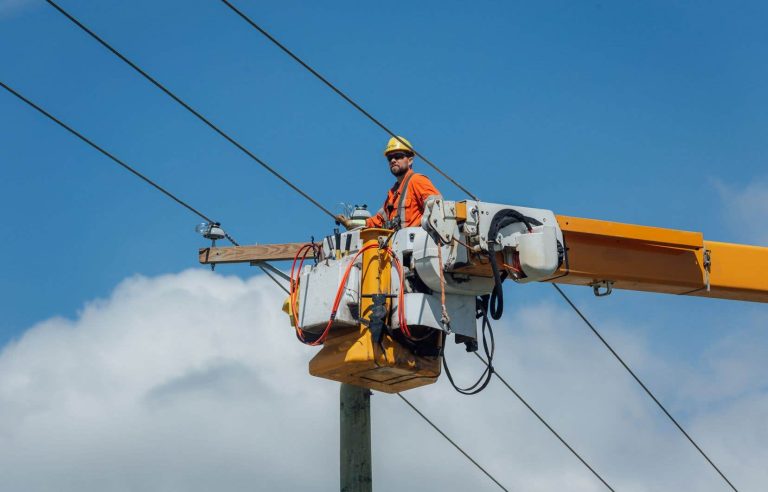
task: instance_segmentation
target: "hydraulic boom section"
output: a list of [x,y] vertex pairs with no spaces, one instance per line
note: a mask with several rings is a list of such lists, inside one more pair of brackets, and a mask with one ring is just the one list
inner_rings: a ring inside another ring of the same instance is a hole
[[708,241],[699,233],[555,215],[548,210],[473,201],[447,201],[438,196],[428,199],[420,226],[396,230],[360,228],[326,237],[322,242],[200,249],[201,264],[294,260],[291,278],[291,295],[284,306],[301,342],[324,346],[308,365],[313,375],[386,392],[398,392],[435,382],[441,373],[442,348],[451,333],[470,350],[478,350],[478,319],[498,319],[503,309],[502,281],[510,278],[517,284],[535,281],[591,286],[596,295],[609,295],[613,288],[760,302],[768,302],[768,248]]
[[[499,208],[504,206],[465,201],[428,205],[422,224],[433,231],[446,230],[456,226],[464,237],[469,254],[467,264],[446,265],[447,269],[477,276],[493,276],[493,265],[484,259],[482,252],[502,251],[504,264],[510,277],[517,282],[538,281],[591,286],[597,295],[607,295],[613,288],[760,302],[768,302],[768,248],[710,241],[705,241],[701,233],[564,216],[520,207]],[[513,210],[542,224],[524,228],[519,222],[499,228],[497,224],[509,221],[506,210]],[[558,266],[551,270],[556,257]],[[555,252],[552,234],[557,241]]]

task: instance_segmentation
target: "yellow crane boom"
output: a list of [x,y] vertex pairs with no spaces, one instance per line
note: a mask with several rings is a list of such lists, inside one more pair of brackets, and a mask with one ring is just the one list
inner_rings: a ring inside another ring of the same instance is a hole
[[[333,234],[317,245],[295,243],[199,249],[199,261],[205,264],[292,260],[309,252],[320,262],[300,270],[291,281],[291,298],[287,311],[303,342],[323,346],[309,364],[312,375],[387,392],[399,392],[432,383],[440,376],[441,348],[448,333],[477,342],[476,313],[483,294],[493,307],[501,278],[500,269],[520,283],[535,281],[591,286],[598,296],[620,289],[768,303],[768,248],[704,240],[702,233],[557,215],[549,211],[475,202],[445,202],[439,197],[428,203],[421,226],[397,231],[365,229]],[[351,282],[340,271],[360,271]],[[365,252],[358,270],[352,268],[358,255]],[[411,275],[407,288],[403,280],[406,269]],[[397,264],[397,282],[390,279]],[[334,307],[329,302],[336,291]],[[412,335],[408,326],[420,331]]]
[[556,216],[563,233],[567,251],[566,260],[550,282],[579,285],[594,285],[598,282],[612,282],[613,288],[760,302],[768,302],[768,248],[704,240],[702,233],[635,225],[565,216]]
[[[705,240],[702,233],[558,215],[557,220],[563,234],[565,246],[565,259],[558,271],[545,281],[556,283],[631,290],[759,302],[768,302],[768,247],[746,245]],[[292,260],[303,243],[288,243],[250,246],[203,248],[199,250],[199,261],[203,264],[232,263]],[[473,275],[492,276],[490,265],[484,257],[476,256],[471,264],[455,271],[471,271]]]

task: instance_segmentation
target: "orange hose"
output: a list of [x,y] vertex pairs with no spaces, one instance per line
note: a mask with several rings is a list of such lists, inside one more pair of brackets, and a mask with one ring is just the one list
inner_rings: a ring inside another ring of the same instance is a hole
[[[311,342],[306,342],[305,331],[300,327],[298,316],[298,297],[301,272],[304,262],[310,250],[314,251],[315,245],[310,243],[303,246],[298,250],[294,258],[290,274],[290,289],[289,300],[291,307],[291,314],[297,334],[301,341],[308,345],[314,346],[323,344],[329,333],[335,319],[351,269],[354,265],[355,261],[364,251],[379,246],[375,245],[369,245],[359,250],[350,262],[345,271],[338,288],[328,323],[319,337]],[[397,257],[390,248],[383,249],[394,261],[399,278],[398,311],[398,319],[402,332],[411,339],[411,334],[406,322],[404,307],[404,277],[402,265]],[[295,267],[298,261],[298,268]],[[301,260],[298,259],[301,254]]]

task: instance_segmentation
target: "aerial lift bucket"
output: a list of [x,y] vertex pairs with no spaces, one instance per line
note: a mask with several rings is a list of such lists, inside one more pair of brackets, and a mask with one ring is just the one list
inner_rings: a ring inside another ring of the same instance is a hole
[[[328,336],[321,350],[309,363],[309,371],[311,375],[389,393],[394,393],[434,383],[440,375],[441,361],[440,356],[430,357],[418,356],[386,333],[381,334],[380,342],[376,341],[368,325],[374,310],[373,294],[390,294],[392,262],[389,253],[375,246],[363,251],[360,297],[360,318],[364,321],[356,328],[334,329]],[[380,237],[389,235],[391,231],[384,229],[365,229],[360,233],[364,248],[369,245],[378,246]],[[386,304],[387,312],[391,310],[391,300],[387,298]]]

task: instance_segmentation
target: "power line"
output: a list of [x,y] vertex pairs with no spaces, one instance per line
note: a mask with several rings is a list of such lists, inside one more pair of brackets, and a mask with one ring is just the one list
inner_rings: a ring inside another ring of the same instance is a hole
[[575,305],[571,300],[554,282],[552,285],[560,294],[604,345],[642,388],[688,440],[732,489],[736,492],[739,492],[731,482],[691,437],[648,388],[630,368],[611,346],[602,336],[585,316]]
[[[215,221],[187,203],[94,142],[0,80],[0,86],[19,99],[122,167],[127,170],[182,206],[209,223],[214,223]],[[114,49],[77,20],[50,0],[45,0],[81,28],[150,81],[224,137],[262,165],[269,171],[297,191],[333,218],[333,214],[284,178],[245,148],[220,130],[208,120],[156,81],[150,76]],[[398,394],[407,404],[503,490],[508,491],[502,485],[454,442],[403,396]],[[284,276],[283,273],[268,264],[260,265],[258,267],[283,290],[288,292],[271,273],[264,266]],[[225,237],[236,246],[240,245],[226,232]]]
[[250,18],[227,0],[221,1],[246,22],[263,35],[276,46],[306,69],[322,82],[356,109],[376,125],[405,146],[413,151],[413,153],[419,157],[449,181],[476,201],[480,200],[475,195],[465,188],[443,171],[434,163],[405,142],[391,130],[353,100],[323,76],[281,43],[264,29],[257,24]]
[[[475,195],[465,188],[444,172],[430,160],[410,146],[386,126],[323,76],[240,10],[227,0],[220,0],[247,23],[263,35],[276,46],[302,66],[371,121],[411,150],[444,177],[475,200],[479,200]],[[693,445],[728,484],[735,491],[737,490],[733,485],[650,391],[626,364],[556,284],[552,284],[592,330],[617,359]],[[613,490],[592,467],[588,464],[531,408],[519,394],[506,383],[501,376],[494,372],[499,379],[523,402],[566,447],[574,453],[607,488]],[[405,398],[398,394],[406,403],[410,404]],[[51,0],[46,0],[52,4]]]
[[[101,147],[38,105],[4,83],[0,80],[0,85],[10,93],[36,110],[84,142],[158,190],[173,200],[209,223],[213,223],[213,220],[150,179],[123,161]],[[402,395],[398,395],[434,428],[492,480],[504,490],[507,490],[494,478],[438,428],[406,399]],[[281,288],[286,289],[261,265],[256,265]],[[235,245],[239,245],[228,233],[226,237]],[[270,270],[275,268],[270,266]]]
[[[51,0],[45,0],[59,12],[132,68],[245,154],[329,216],[335,219],[335,215],[234,139],[122,54],[74,17]],[[88,139],[0,81],[0,85],[14,95],[135,175],[208,222],[213,221],[168,191]],[[409,147],[404,141],[325,78],[229,2],[222,0],[222,2],[287,54],[310,72],[374,123],[403,144]],[[651,392],[625,363],[557,285],[552,284],[558,291],[638,383],[734,491],[738,490],[732,484]],[[413,152],[453,184],[476,200],[476,196],[463,187],[415,149],[411,148]],[[473,462],[479,466],[403,397],[398,395]],[[609,489],[613,490],[587,463],[582,461]],[[263,266],[258,265],[264,272],[277,283],[276,279],[266,271]],[[581,460],[579,456],[555,433],[558,438]],[[227,238],[235,245],[238,244],[227,234]],[[496,374],[510,390],[514,391]],[[493,477],[487,475],[500,486]],[[544,422],[550,430],[555,431]]]
[[[0,80],[0,86],[13,95],[90,146],[162,193],[177,203],[191,212],[209,223],[217,222],[210,218],[140,172],[65,123]],[[269,267],[273,271],[280,272],[266,262],[265,265],[256,265],[266,274],[281,288],[287,292],[284,286],[268,272],[265,266]],[[225,232],[225,236],[234,246],[239,246],[239,243],[229,234]]]
[[[449,181],[474,199],[479,200],[476,196],[449,176],[427,158],[411,147],[391,130],[353,100],[321,74],[304,61],[248,16],[227,0],[220,0],[247,23],[263,35],[276,46],[308,71],[384,131],[404,145],[411,148],[413,152]],[[731,487],[736,490],[731,483],[661,404],[655,397],[600,335],[589,322],[556,285],[552,284],[584,320],[594,332],[631,374],[675,424]],[[494,370],[494,373],[511,392],[531,411],[606,487],[613,491],[614,489],[584,460],[573,449],[548,423],[499,375]],[[398,394],[406,403],[410,404],[402,395]],[[479,355],[475,354],[482,360]]]
[[[169,89],[125,56],[68,12],[51,0],[45,1],[112,53],[119,58],[133,69],[217,133],[271,173],[314,205],[329,216],[336,219],[334,214],[305,192],[295,185],[269,165],[203,115],[188,104]],[[431,165],[448,179],[474,198],[472,194],[462,188],[429,161],[414,150],[414,152]],[[282,289],[287,290],[266,270],[264,265],[256,265]],[[240,246],[227,234],[226,237],[236,246]],[[398,136],[392,135],[404,144]],[[206,218],[208,222],[212,221]]]
[[399,393],[396,394],[413,410],[443,437],[489,478],[504,491],[508,492],[508,489],[506,488],[468,454],[420,411],[407,399]]
[[[137,170],[101,147],[47,111],[1,81],[0,85],[7,91],[57,124],[84,142],[153,187],[177,203],[201,218],[210,223],[216,222],[178,197]],[[234,240],[228,238],[235,244]]]
[[146,79],[178,103],[212,129],[268,171],[329,216],[335,219],[335,215],[305,192],[292,183],[264,161],[258,157],[249,150],[188,104],[113,47],[61,7],[51,0],[46,0],[50,5],[107,49],[140,74]]
[[[270,272],[271,271],[283,277],[283,278],[290,279],[286,274],[276,268],[265,261],[263,261],[253,265],[259,267],[261,271],[265,274],[280,288],[287,294],[290,294],[289,290],[276,279]],[[226,232],[224,232],[225,238],[229,240],[234,246],[240,246],[240,244],[236,241]]]
[[[607,488],[613,492],[615,492],[613,488],[578,454],[544,419],[536,410],[532,408],[526,400],[513,388],[507,382],[494,368],[493,373],[524,405],[559,441],[591,471],[593,475],[599,479]],[[483,363],[487,365],[486,361],[481,356],[475,352],[475,354]]]
[[[84,142],[158,190],[179,204],[192,212],[209,223],[215,222],[204,214],[182,200],[135,169],[98,145],[47,111],[1,81],[0,86],[16,97],[30,106]],[[398,395],[415,411],[431,425],[473,463],[504,490],[507,490],[465,452],[449,438],[426,417],[407,400],[402,395]],[[279,282],[263,265],[256,265],[282,289],[287,290]],[[226,236],[235,246],[239,245],[228,233]],[[267,263],[266,265],[271,270],[282,273]]]
[[[50,5],[112,53],[175,101],[217,133],[271,173],[314,205],[329,216],[335,219],[335,214],[323,206],[313,198],[290,181],[236,140],[223,131],[206,117],[196,110],[161,83],[125,56],[68,12],[51,0],[45,0]],[[418,155],[449,180],[477,200],[477,198],[459,185],[422,155],[412,149]],[[258,265],[260,269],[277,283],[284,290],[283,286],[267,272],[263,265]],[[404,142],[385,127],[380,124],[385,130],[404,144]],[[361,110],[354,102],[339,91],[336,91]],[[227,239],[237,246],[239,245],[227,234]],[[378,123],[375,119],[363,110],[373,121]],[[309,69],[319,76],[312,68],[304,64]],[[168,194],[164,189],[157,187],[162,191]],[[302,63],[300,59],[293,57]],[[212,221],[204,217],[208,222]],[[333,88],[332,84],[326,82]],[[172,198],[176,198],[169,194]]]

